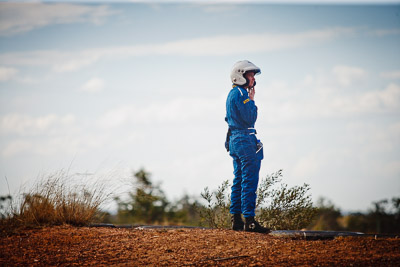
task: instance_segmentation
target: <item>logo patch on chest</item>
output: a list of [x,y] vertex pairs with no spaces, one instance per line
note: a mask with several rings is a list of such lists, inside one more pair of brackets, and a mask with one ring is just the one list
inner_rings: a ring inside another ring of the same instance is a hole
[[251,100],[249,98],[245,100],[244,99],[243,104],[245,104]]

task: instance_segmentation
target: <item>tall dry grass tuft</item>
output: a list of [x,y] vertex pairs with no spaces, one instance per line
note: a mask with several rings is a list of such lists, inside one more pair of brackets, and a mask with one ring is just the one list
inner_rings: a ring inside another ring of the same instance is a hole
[[105,186],[100,182],[90,182],[86,179],[69,175],[67,171],[62,170],[47,176],[42,176],[27,193],[22,193],[16,204],[14,201],[9,217],[2,221],[2,226],[6,225],[11,228],[32,227],[66,224],[81,226],[87,225],[97,219],[100,212],[100,207],[109,197],[111,193],[106,193]]

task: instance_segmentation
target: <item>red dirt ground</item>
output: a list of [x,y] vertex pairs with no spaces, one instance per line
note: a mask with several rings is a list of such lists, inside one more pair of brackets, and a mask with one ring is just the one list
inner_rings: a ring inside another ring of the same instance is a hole
[[147,229],[95,228],[63,226],[29,230],[24,230],[17,234],[0,237],[0,266],[17,265],[21,266],[76,265],[82,266],[91,265],[139,266],[148,265],[167,265],[180,266],[184,265],[207,266],[221,265],[226,266],[344,266],[400,266],[400,239],[388,238],[348,237],[341,237],[333,240],[317,241],[296,240],[255,233],[236,232],[229,230],[201,229]]

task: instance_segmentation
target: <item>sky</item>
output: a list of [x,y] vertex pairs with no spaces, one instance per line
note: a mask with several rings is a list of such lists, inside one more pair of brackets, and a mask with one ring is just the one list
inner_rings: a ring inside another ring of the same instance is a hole
[[160,184],[170,201],[187,194],[198,197],[205,187],[215,189],[224,181],[233,179],[232,161],[224,147],[227,126],[225,120],[225,101],[231,86],[230,71],[235,61],[248,59],[261,68],[261,75],[257,76],[255,102],[258,107],[257,136],[264,144],[264,157],[259,178],[283,169],[283,182],[291,186],[309,184],[314,202],[320,197],[327,198],[343,211],[366,211],[374,201],[400,196],[400,1],[390,1],[332,1],[328,3],[289,1],[284,4],[276,4],[272,1],[231,1],[220,4],[189,1],[126,2],[88,1],[13,3],[1,1],[0,6],[0,195],[18,192],[22,185],[31,184],[40,176],[64,169],[84,179],[101,177],[122,193],[132,189],[123,182],[131,179],[132,173],[142,168],[151,173],[151,180]]

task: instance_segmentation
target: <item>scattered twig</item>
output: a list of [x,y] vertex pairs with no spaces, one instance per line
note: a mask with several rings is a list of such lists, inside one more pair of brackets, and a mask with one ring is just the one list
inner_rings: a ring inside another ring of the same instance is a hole
[[228,257],[222,258],[214,258],[209,260],[220,261],[232,259],[239,258],[251,257],[247,255],[239,255],[237,256]]
[[203,259],[201,260],[187,265],[196,265],[202,262],[207,261],[221,261],[233,259],[239,258],[243,258],[250,257],[249,255],[240,255],[236,256],[227,257],[219,258],[209,258]]

